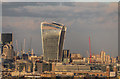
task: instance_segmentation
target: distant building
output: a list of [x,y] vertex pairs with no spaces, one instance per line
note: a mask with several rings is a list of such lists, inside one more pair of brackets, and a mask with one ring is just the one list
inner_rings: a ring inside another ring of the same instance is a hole
[[52,71],[52,63],[44,62],[40,61],[36,61],[36,69],[38,73],[41,73],[45,71]]
[[63,51],[63,58],[70,58],[71,57],[70,50],[66,50],[68,49],[64,50]]
[[28,54],[22,54],[22,59],[27,60],[28,60]]
[[82,57],[80,54],[76,53],[71,53],[71,59],[81,59]]
[[70,50],[63,50],[63,61],[66,65],[67,64],[71,62],[71,57]]
[[15,63],[15,69],[21,72],[23,71],[28,72],[32,72],[32,62],[31,62],[27,60],[19,60],[15,61],[16,65]]
[[112,57],[111,58],[111,63],[116,63],[116,58]]
[[10,44],[11,43],[12,45],[13,39],[13,34],[11,33],[3,33],[1,34],[2,42],[2,50],[1,48],[3,54],[3,46],[9,43]]
[[59,24],[55,22],[51,23],[43,22],[41,24],[41,31],[42,41],[43,55],[43,59],[47,61],[52,60],[57,60],[61,61],[62,60],[63,52],[62,54],[63,48],[64,38],[66,30],[66,28],[63,24]]
[[8,43],[9,44],[7,44],[3,46],[3,50],[2,57],[5,59],[13,59],[15,55],[14,48],[13,50],[13,45]]
[[83,60],[83,58],[80,54],[76,53],[71,53],[71,58],[72,64],[77,64],[77,65],[81,64],[85,64],[85,60]]
[[13,41],[13,37],[12,33],[2,33],[2,41],[3,45],[8,44],[6,43],[11,43]]
[[106,66],[106,73],[108,77],[110,74],[110,67],[108,66]]
[[120,56],[117,56],[116,59],[119,64],[120,64]]
[[110,64],[111,60],[110,59],[110,55],[106,55],[106,64]]
[[43,60],[43,56],[29,56],[28,59],[33,62],[36,61],[42,61]]
[[55,66],[54,64],[54,70],[52,71],[59,72],[59,71],[66,72],[72,72],[85,71],[90,71],[90,66],[82,65],[69,65],[71,64],[67,65],[60,65],[56,64]]
[[94,63],[102,63],[101,55],[97,54],[95,57],[95,61],[97,62]]
[[36,64],[36,69],[37,73],[42,73],[43,71],[42,67],[43,69],[43,62],[39,61],[37,61]]
[[103,51],[101,51],[100,54],[102,62],[103,63],[105,63],[106,59],[106,53]]

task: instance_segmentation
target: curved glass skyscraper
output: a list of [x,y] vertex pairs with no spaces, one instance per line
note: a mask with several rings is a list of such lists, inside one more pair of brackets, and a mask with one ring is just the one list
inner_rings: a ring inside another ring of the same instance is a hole
[[53,60],[51,61],[57,60],[61,61],[62,60],[63,52],[62,53],[63,48],[64,38],[66,30],[66,28],[63,24],[59,24],[55,22],[51,23],[43,22],[41,24],[41,30],[42,42],[43,56],[44,60],[48,61],[49,60]]

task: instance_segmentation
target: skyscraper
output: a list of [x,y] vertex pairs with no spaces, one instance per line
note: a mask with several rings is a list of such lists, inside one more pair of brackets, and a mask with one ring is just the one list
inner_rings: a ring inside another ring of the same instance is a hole
[[8,42],[9,44],[12,43],[13,39],[12,33],[2,33],[1,37],[2,43],[2,53],[3,51],[3,46],[7,44]]
[[103,51],[101,51],[100,54],[102,62],[105,63],[106,58],[104,57],[106,57],[106,53]]
[[12,33],[2,33],[2,41],[3,45],[4,45],[13,41]]
[[49,60],[57,60],[61,61],[62,59],[63,54],[62,49],[63,51],[64,38],[66,30],[66,28],[63,24],[59,24],[55,22],[51,23],[43,22],[41,24],[41,31],[42,41],[43,55],[44,60],[48,61]]
[[3,51],[2,55],[4,59],[13,59],[15,55],[15,54],[14,50],[13,45],[8,43],[9,44],[4,45],[3,47]]

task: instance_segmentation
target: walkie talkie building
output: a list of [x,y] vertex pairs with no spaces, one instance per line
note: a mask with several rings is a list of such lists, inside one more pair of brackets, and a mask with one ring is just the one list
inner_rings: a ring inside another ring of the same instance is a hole
[[42,43],[43,55],[43,59],[47,61],[52,60],[53,61],[57,60],[61,61],[62,59],[63,54],[62,49],[63,51],[64,38],[66,30],[66,28],[63,24],[59,24],[55,22],[51,23],[43,22],[41,24],[41,29]]

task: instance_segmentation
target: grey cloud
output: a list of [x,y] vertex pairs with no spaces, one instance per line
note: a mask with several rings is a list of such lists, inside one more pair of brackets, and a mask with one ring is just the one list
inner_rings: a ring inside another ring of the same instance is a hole
[[[24,16],[35,17],[39,17],[37,16],[41,17],[43,16],[44,18],[44,15],[42,14],[46,13],[45,16],[48,12],[48,16],[54,16],[49,14],[52,13],[53,13],[57,16],[54,17],[58,16],[56,15],[61,16],[58,14],[66,15],[64,14],[70,13],[74,14],[75,13],[74,17],[77,13],[77,16],[80,12],[82,15],[82,13],[87,15],[88,14],[95,14],[95,13],[97,14],[101,12],[101,7],[103,11],[103,6],[104,8],[107,7],[104,3],[103,4],[97,3],[91,3],[93,4],[97,4],[91,7],[89,6],[92,6],[88,4],[90,3],[61,3],[62,5],[61,7],[60,3],[25,3],[27,4],[23,3],[18,3],[20,4],[16,3],[11,3],[11,5],[9,4],[10,5],[4,5],[4,2],[3,4],[3,16]],[[21,7],[16,7],[17,5]],[[13,8],[8,8],[10,7],[9,6],[11,7]],[[9,7],[5,7],[7,6],[8,6]],[[93,9],[92,11],[90,10]],[[102,5],[104,4],[104,6]],[[16,10],[17,8],[17,12]],[[76,11],[78,12],[75,12]],[[95,11],[97,12],[94,12]]]
[[[92,4],[86,3],[72,3],[64,2],[64,3],[25,3],[27,4],[23,3],[14,3],[14,6],[13,3],[7,4],[3,5],[3,16],[11,16],[16,17],[14,16],[21,17],[27,17],[48,18],[56,19],[60,20],[60,19],[62,20],[63,18],[72,19],[70,18],[74,19],[81,18],[82,20],[86,20],[90,23],[94,23],[98,22],[99,23],[103,23],[107,21],[108,20],[105,18],[113,19],[110,17],[109,16],[115,17],[117,12],[115,8],[112,13],[106,13],[106,11],[108,8],[110,3],[90,3]],[[98,21],[97,21],[99,17],[103,17],[103,19]],[[7,8],[12,5],[13,7],[11,8]],[[17,4],[19,7],[16,8]],[[60,4],[61,4],[63,5],[61,6]],[[8,7],[5,6],[8,5]],[[103,12],[105,13],[102,13]]]

